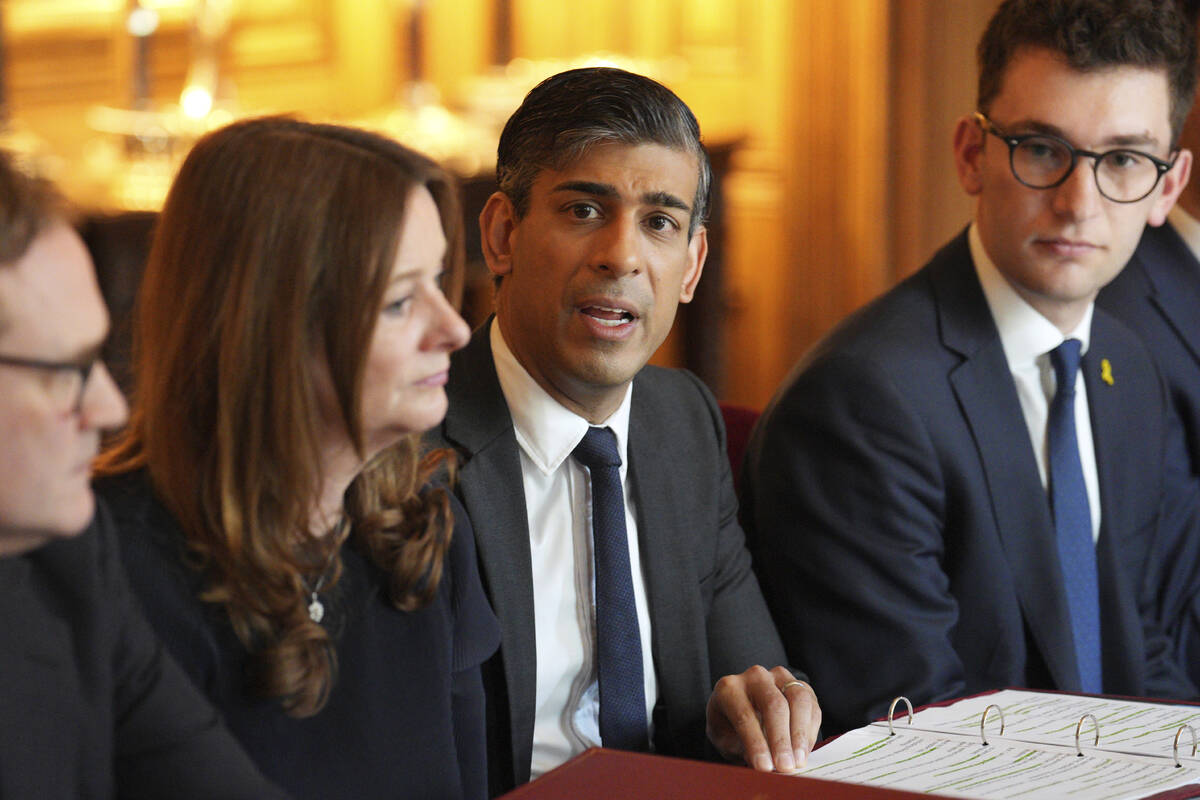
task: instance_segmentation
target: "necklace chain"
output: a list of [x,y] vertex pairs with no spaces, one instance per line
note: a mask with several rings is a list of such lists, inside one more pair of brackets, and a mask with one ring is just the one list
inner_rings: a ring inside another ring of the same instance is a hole
[[341,546],[349,529],[349,519],[344,516],[330,533],[335,539],[335,543],[322,572],[313,586],[309,585],[307,578],[301,574],[301,580],[310,598],[307,608],[310,619],[315,623],[319,624],[325,616],[325,606],[319,595],[334,565]]

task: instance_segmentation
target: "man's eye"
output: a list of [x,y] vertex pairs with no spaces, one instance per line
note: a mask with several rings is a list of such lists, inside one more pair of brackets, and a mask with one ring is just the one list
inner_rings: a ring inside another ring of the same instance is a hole
[[1114,151],[1105,155],[1104,160],[1106,165],[1113,168],[1124,170],[1135,169],[1141,167],[1143,163],[1148,164],[1148,160],[1137,153],[1129,151]]
[[1026,141],[1022,145],[1027,156],[1038,160],[1049,161],[1060,161],[1064,156],[1064,152],[1062,148],[1055,143],[1045,140],[1039,140],[1035,139]]
[[578,203],[569,207],[568,211],[574,219],[587,220],[598,218],[599,211],[595,206],[585,203]]
[[679,227],[673,218],[667,215],[657,214],[648,218],[647,223],[651,230],[659,232],[667,232],[677,230]]

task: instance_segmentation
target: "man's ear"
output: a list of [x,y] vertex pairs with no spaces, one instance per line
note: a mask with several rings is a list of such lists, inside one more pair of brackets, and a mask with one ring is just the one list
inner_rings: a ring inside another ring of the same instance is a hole
[[1146,223],[1156,227],[1162,225],[1166,220],[1167,215],[1178,199],[1189,180],[1193,155],[1189,149],[1180,149],[1172,168],[1162,175],[1161,191],[1154,200]]
[[953,149],[956,168],[960,183],[967,195],[976,196],[982,191],[981,168],[980,161],[984,145],[984,139],[986,135],[973,115],[960,117],[956,125],[953,137]]
[[515,209],[510,198],[502,192],[497,191],[489,197],[479,217],[482,253],[490,271],[497,276],[509,274],[512,267],[512,239],[517,223]]
[[692,236],[688,244],[688,264],[685,270],[680,291],[679,301],[686,304],[692,300],[703,270],[707,255],[707,229],[701,226]]

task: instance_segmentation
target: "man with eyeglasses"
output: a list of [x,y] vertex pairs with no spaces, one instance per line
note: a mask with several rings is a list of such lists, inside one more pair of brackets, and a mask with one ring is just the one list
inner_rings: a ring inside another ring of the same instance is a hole
[[0,157],[0,619],[0,798],[107,798],[111,797],[272,798],[283,795],[265,781],[175,663],[166,656],[135,605],[119,565],[116,541],[105,511],[97,508],[89,484],[90,467],[103,430],[123,423],[127,406],[97,354],[108,330],[108,319],[84,245],[64,220],[53,189],[15,168],[7,153]]
[[976,201],[974,221],[917,273],[847,320],[807,356],[767,410],[749,449],[743,511],[763,587],[793,663],[807,670],[821,693],[827,734],[880,717],[897,694],[919,704],[1007,686],[1144,696],[1193,697],[1196,693],[1155,621],[1147,578],[1163,556],[1197,537],[1196,499],[1162,383],[1143,344],[1126,328],[1093,305],[1097,293],[1128,261],[1146,224],[1161,225],[1188,178],[1193,155],[1176,144],[1195,86],[1195,46],[1173,4],[1147,0],[1005,0],[992,18],[979,45],[978,111],[958,121],[952,146],[961,185]]

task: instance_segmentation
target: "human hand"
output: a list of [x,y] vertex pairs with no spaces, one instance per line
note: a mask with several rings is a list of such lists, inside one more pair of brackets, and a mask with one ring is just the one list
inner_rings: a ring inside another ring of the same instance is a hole
[[707,733],[710,740],[726,759],[741,759],[759,771],[792,772],[803,767],[817,738],[822,713],[815,694],[809,684],[797,680],[787,668],[779,665],[770,670],[760,666],[755,666],[738,675],[725,675],[716,684],[707,705]]

